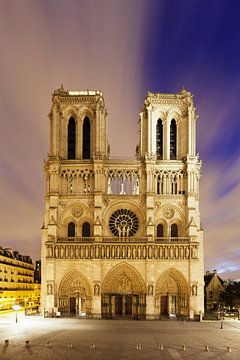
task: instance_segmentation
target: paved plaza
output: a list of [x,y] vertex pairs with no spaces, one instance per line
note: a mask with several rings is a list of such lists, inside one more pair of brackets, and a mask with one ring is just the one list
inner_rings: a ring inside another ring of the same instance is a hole
[[18,313],[18,322],[16,323],[15,313],[0,314],[0,358],[5,360],[40,359],[48,360],[63,359],[115,359],[140,359],[178,359],[215,359],[240,359],[240,320],[224,321],[222,330],[220,322],[180,322],[176,320],[164,321],[104,320],[92,320],[68,318],[50,319],[44,319],[40,317],[25,317],[23,313]]

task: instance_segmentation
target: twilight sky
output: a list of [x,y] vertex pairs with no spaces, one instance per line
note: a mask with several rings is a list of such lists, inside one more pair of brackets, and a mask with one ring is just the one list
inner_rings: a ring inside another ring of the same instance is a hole
[[223,278],[240,279],[240,125],[240,27],[239,22],[240,2],[235,0],[45,0],[0,0],[0,190],[0,246],[13,247],[22,253],[28,254],[35,260],[40,257],[40,230],[43,219],[45,184],[43,173],[43,161],[47,156],[49,144],[49,121],[47,116],[51,105],[51,93],[62,84],[69,90],[99,89],[103,92],[109,113],[109,141],[111,145],[111,156],[133,156],[138,139],[138,115],[147,91],[172,93],[180,91],[183,85],[194,94],[194,100],[198,110],[198,151],[203,162],[201,185],[201,216],[204,229],[205,255],[206,270],[218,269]]

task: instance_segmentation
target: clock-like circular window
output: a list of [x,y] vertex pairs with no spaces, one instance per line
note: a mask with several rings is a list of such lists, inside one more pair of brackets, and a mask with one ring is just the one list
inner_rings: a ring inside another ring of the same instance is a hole
[[130,210],[126,209],[120,209],[113,212],[109,220],[109,227],[113,235],[121,237],[128,237],[132,236],[137,232],[139,224],[139,221],[135,213]]

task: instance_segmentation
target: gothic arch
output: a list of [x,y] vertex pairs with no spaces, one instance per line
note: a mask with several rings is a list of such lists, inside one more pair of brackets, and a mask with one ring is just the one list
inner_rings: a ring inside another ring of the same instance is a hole
[[[73,202],[75,203],[70,204],[64,208],[64,209],[59,219],[59,223],[65,227],[69,221],[75,221],[76,226],[77,224],[82,223],[83,219],[88,219],[85,221],[90,221],[91,224],[93,221],[93,213],[91,209],[85,205],[78,202]],[[79,209],[79,216],[75,216],[73,214],[75,209]],[[79,220],[78,219],[80,219],[80,223]]]
[[83,122],[85,117],[87,117],[91,120],[89,121],[92,122],[92,120],[94,117],[94,113],[90,108],[86,107],[82,108],[79,111],[79,118],[82,125]]
[[169,223],[169,221],[173,222],[177,222],[179,225],[182,224],[181,226],[185,225],[184,224],[184,220],[185,216],[182,210],[177,206],[171,203],[165,203],[155,210],[155,218],[162,218],[164,219],[165,217],[163,213],[163,210],[166,208],[170,208],[174,210],[174,217],[169,219],[167,218],[166,222]]
[[176,269],[172,268],[170,268],[161,274],[158,278],[155,291],[156,295],[161,295],[166,294],[172,291],[177,292],[180,297],[187,297],[189,294],[188,288],[187,281],[182,273]]
[[89,283],[85,276],[80,272],[77,270],[72,270],[64,276],[59,285],[58,296],[61,297],[68,297],[77,292],[82,296],[90,299],[92,296],[91,288]]
[[161,111],[157,111],[155,112],[154,113],[154,126],[158,125],[157,124],[158,119],[160,118],[162,121],[163,124],[166,120],[167,119],[166,112]]
[[124,198],[124,201],[122,200],[115,201],[111,202],[107,208],[105,210],[102,217],[104,225],[104,230],[106,234],[107,232],[109,236],[112,236],[110,229],[109,231],[108,223],[109,219],[113,212],[119,209],[124,208],[125,208],[134,212],[137,216],[139,220],[139,228],[135,236],[141,236],[141,234],[144,230],[144,225],[146,220],[142,211],[141,207],[136,205],[136,203],[131,201]]
[[172,119],[175,119],[176,123],[177,127],[178,126],[182,118],[182,114],[176,109],[174,107],[172,108],[168,111],[167,118],[167,120],[170,124]]
[[142,277],[138,271],[132,266],[126,263],[122,263],[115,266],[108,272],[103,281],[102,286],[102,293],[118,293],[141,294],[146,294],[146,289],[144,281]]
[[78,111],[77,107],[73,105],[73,106],[70,107],[72,108],[67,108],[66,110],[64,109],[62,113],[63,118],[68,120],[68,119],[72,117],[75,118],[76,121],[78,117]]

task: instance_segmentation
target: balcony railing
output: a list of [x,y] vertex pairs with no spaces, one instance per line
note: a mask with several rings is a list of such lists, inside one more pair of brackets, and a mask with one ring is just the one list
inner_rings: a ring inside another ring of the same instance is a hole
[[[171,243],[178,244],[183,244],[192,243],[197,241],[195,236],[177,237],[112,237],[100,236],[96,236],[94,237],[57,237],[56,241],[59,243],[114,243],[138,243],[136,244],[143,243],[156,243],[167,244]],[[51,242],[55,242],[55,239],[51,237],[49,240]]]

